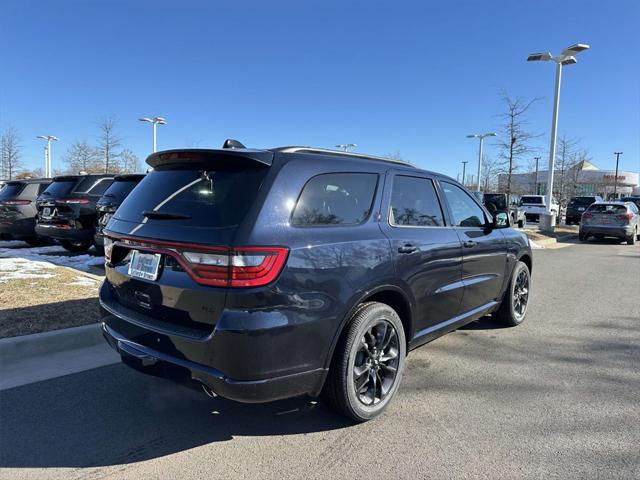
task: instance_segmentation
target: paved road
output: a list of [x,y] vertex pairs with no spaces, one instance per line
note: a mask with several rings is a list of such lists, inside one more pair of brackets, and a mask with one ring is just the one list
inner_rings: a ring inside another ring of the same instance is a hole
[[396,401],[380,420],[353,426],[319,404],[296,400],[251,407],[207,397],[115,365],[0,392],[0,478],[66,479],[129,478],[138,479],[253,478],[437,478],[601,478],[605,479],[640,478],[640,245],[629,246],[608,242],[591,242],[562,249],[535,251],[534,290],[528,322],[515,329],[498,328],[487,318],[411,353],[406,376]]

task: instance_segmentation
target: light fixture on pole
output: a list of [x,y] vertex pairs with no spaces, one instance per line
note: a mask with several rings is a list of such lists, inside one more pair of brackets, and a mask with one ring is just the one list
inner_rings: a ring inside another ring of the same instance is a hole
[[344,149],[342,150],[345,152],[347,152],[349,148],[354,148],[358,146],[357,144],[353,143],[349,143],[347,144],[339,144],[335,146],[338,148]]
[[616,155],[616,165],[614,181],[614,200],[615,200],[617,193],[618,176],[619,158],[623,153],[624,152],[614,152],[614,155]]
[[549,218],[547,228],[552,228],[554,224],[550,219],[551,215],[551,203],[553,191],[553,178],[554,174],[558,116],[562,68],[565,65],[569,65],[577,63],[575,56],[579,53],[590,48],[588,44],[576,44],[564,49],[558,56],[553,56],[550,52],[544,53],[533,53],[528,56],[527,61],[552,61],[556,63],[555,89],[551,133],[549,159],[549,168],[547,181],[546,204],[546,214]]
[[52,174],[52,160],[51,141],[58,141],[57,137],[50,135],[41,135],[36,137],[47,141],[47,145],[45,151],[45,170],[44,172],[45,178],[51,178]]
[[467,161],[462,161],[463,167],[462,178],[462,182],[461,182],[464,187],[465,185],[466,167],[466,164],[469,162]]
[[467,135],[467,138],[479,138],[479,153],[478,157],[477,180],[477,186],[476,191],[480,192],[480,184],[481,172],[483,153],[483,142],[485,137],[494,137],[498,135],[495,133],[485,133],[483,134],[473,134]]
[[153,152],[155,153],[157,150],[157,125],[166,125],[166,120],[162,117],[155,117],[151,118],[145,117],[141,117],[143,118],[139,118],[139,121],[151,123],[153,128]]

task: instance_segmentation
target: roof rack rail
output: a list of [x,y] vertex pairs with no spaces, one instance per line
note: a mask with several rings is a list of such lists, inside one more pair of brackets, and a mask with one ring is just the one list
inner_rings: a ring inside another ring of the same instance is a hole
[[336,150],[304,146],[290,146],[286,147],[280,147],[269,149],[275,152],[286,153],[297,153],[320,154],[345,157],[382,161],[386,162],[393,163],[415,168],[414,165],[407,161],[371,155],[340,151]]

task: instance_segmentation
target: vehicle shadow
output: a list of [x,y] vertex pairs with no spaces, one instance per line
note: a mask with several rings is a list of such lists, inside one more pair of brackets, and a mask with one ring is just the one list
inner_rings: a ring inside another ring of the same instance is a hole
[[144,375],[118,364],[0,392],[0,468],[91,467],[126,464],[160,457],[214,442],[229,441],[238,436],[257,436],[286,435],[331,430],[354,425],[320,403],[311,402],[307,397],[264,404],[245,405],[218,398],[211,399],[202,392],[179,386],[169,381]]
[[498,329],[511,328],[498,322],[490,315],[485,315],[479,319],[463,326],[457,330],[494,330]]

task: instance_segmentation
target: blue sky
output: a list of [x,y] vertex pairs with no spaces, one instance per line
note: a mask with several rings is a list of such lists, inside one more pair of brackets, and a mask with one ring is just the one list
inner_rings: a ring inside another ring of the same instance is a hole
[[[420,166],[456,176],[464,159],[475,165],[478,142],[464,138],[467,133],[496,130],[499,126],[500,92],[504,89],[514,96],[543,97],[529,115],[530,131],[542,134],[537,143],[543,158],[548,148],[554,76],[552,63],[526,63],[529,52],[550,50],[555,53],[575,42],[591,43],[591,49],[578,57],[578,64],[564,69],[559,132],[580,138],[600,168],[614,168],[613,151],[623,151],[621,169],[640,170],[640,1],[441,1],[437,2],[239,1],[49,1],[3,0],[0,6],[0,128],[12,124],[21,134],[26,166],[41,166],[43,145],[34,137],[49,133],[61,138],[54,148],[54,168],[60,165],[60,155],[74,140],[96,141],[98,118],[116,116],[124,143],[143,159],[151,149],[151,126],[136,121],[139,116],[165,116],[169,125],[159,128],[159,148],[218,147],[230,136],[254,148],[296,144],[331,147],[337,143],[356,142],[363,153],[386,154],[396,152]],[[495,155],[496,149],[488,143],[487,155]]]

